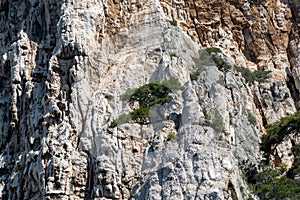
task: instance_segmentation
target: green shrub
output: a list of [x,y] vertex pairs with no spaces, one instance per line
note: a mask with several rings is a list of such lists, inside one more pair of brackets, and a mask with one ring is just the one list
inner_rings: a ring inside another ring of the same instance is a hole
[[109,127],[109,128],[113,128],[117,126],[118,125],[122,124],[127,123],[131,120],[131,115],[129,114],[124,114],[120,115],[117,119],[112,121]]
[[209,52],[208,52],[204,49],[202,49],[198,51],[199,58],[197,59],[193,58],[195,59],[193,59],[195,63],[198,67],[204,66],[207,66],[214,65],[214,61],[213,61],[211,56]]
[[124,114],[120,115],[117,119],[112,121],[109,127],[109,128],[113,128],[119,125],[133,121],[140,124],[146,124],[148,123],[149,113],[149,108],[137,108],[139,109],[134,109],[134,111],[128,114]]
[[173,26],[177,26],[177,21],[173,20],[174,21],[170,21],[170,24]]
[[221,57],[219,56],[221,55],[214,55],[216,54],[212,55],[212,58],[214,62],[218,68],[218,69],[222,71],[224,70],[228,70],[232,68],[231,65],[224,61],[225,60]]
[[113,120],[109,126],[109,128],[113,128],[117,126],[118,124],[116,120]]
[[291,168],[287,173],[287,177],[291,178],[295,178],[295,176],[299,176],[300,174],[300,144],[295,145],[292,149],[293,155],[294,153],[294,161]]
[[212,120],[211,125],[212,127],[215,131],[220,132],[224,131],[224,123],[222,118],[221,115],[218,115]]
[[266,129],[267,134],[264,134],[261,139],[261,143],[260,147],[262,151],[264,151],[266,155],[270,154],[272,150],[272,146],[280,143],[289,135],[293,133],[298,133],[300,130],[300,111],[298,111],[292,115],[285,117],[281,118],[279,121],[267,126]]
[[[294,178],[300,174],[300,144],[293,146],[292,151],[294,155],[294,161],[291,168],[287,172],[285,176],[286,168],[281,167],[279,170],[270,170],[270,168],[256,175],[255,178],[254,191],[260,199],[264,200],[271,199],[289,199],[293,200],[300,199],[300,180],[294,180]],[[261,137],[261,142],[260,147],[263,152],[264,150],[264,155],[267,159],[267,163],[269,163],[270,154],[272,154],[275,147],[279,144],[287,137],[291,134],[298,134],[300,129],[300,110],[292,115],[283,118],[279,120],[279,121],[267,126],[266,129],[267,133]]]
[[215,53],[221,53],[222,55],[222,53],[221,49],[220,49],[216,47],[208,47],[210,48],[206,48],[205,51],[206,51],[210,54]]
[[149,113],[150,109],[148,108],[137,108],[139,109],[134,109],[134,111],[130,113],[131,118],[137,122],[137,123],[142,124],[147,124],[148,119],[149,117]]
[[120,99],[123,101],[129,101],[131,97],[136,91],[138,89],[128,89],[126,92],[121,95],[120,94]]
[[194,71],[196,72],[192,72],[190,75],[190,79],[193,80],[191,81],[198,80],[199,75],[200,77],[200,72],[198,71]]
[[169,54],[171,58],[174,57],[178,57],[178,55],[176,53],[172,52],[170,53]]
[[299,188],[300,181],[292,180],[285,176],[279,177],[280,173],[276,170],[269,169],[267,170],[259,173],[255,176],[256,182],[253,186],[255,194],[262,200],[267,200],[271,199],[275,200],[280,199],[289,199],[293,200],[300,199],[300,186]]
[[286,92],[284,98],[289,98],[290,97],[290,93],[288,92]]
[[210,121],[210,125],[215,131],[220,132],[224,131],[224,124],[223,119],[221,115],[217,109],[216,108],[212,108],[206,116],[205,114],[205,118]]
[[248,113],[248,120],[250,123],[251,124],[255,126],[257,122],[256,119],[257,118],[250,113]]
[[161,84],[157,83],[151,83],[144,85],[135,90],[129,99],[129,101],[130,103],[139,102],[140,107],[148,108],[154,105],[159,104],[163,104],[167,102],[168,100],[168,94],[171,93],[171,90],[167,87]]
[[179,136],[175,133],[172,132],[168,134],[167,141],[174,139],[177,139],[178,137]]
[[212,61],[214,62],[211,62],[217,66],[219,70],[224,71],[222,70],[227,70],[232,68],[230,64],[229,64],[224,60],[222,56],[224,56],[222,52],[219,48],[213,47],[209,47],[211,48],[207,48],[203,50],[208,53],[211,58]]
[[117,119],[113,120],[109,126],[109,128],[113,128],[121,124],[127,123],[131,121],[141,124],[146,124],[148,123],[150,108],[151,107],[158,104],[162,105],[169,101],[169,94],[173,91],[184,89],[176,78],[173,77],[169,79],[161,82],[163,83],[151,83],[147,84],[135,89],[130,89],[120,96],[122,101],[126,101],[133,104],[133,103],[138,102],[140,107],[138,109],[134,109],[130,114],[124,114],[120,115]]
[[217,82],[219,84],[223,86],[225,86],[225,81],[224,76],[219,76],[219,78]]
[[161,86],[162,85],[166,87],[172,91],[174,91],[183,90],[184,88],[180,83],[177,78],[173,77],[169,78],[171,79],[164,80],[161,82]]
[[251,71],[247,68],[243,68],[235,65],[234,68],[237,72],[240,72],[245,79],[247,83],[253,83],[255,81],[260,82],[258,83],[266,82],[269,77],[269,73],[270,75],[271,71],[266,71],[258,70],[253,72]]

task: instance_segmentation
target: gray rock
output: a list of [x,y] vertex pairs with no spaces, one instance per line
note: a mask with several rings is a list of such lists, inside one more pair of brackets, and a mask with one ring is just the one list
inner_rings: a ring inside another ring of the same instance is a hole
[[[265,124],[274,122],[296,111],[294,94],[299,90],[297,62],[299,51],[293,48],[293,68],[290,78],[294,77],[295,83],[285,83],[282,66],[277,70],[274,66],[284,62],[288,56],[282,53],[273,61],[274,75],[270,82],[247,84],[244,77],[232,69],[221,69],[206,51],[204,60],[197,52],[205,46],[219,46],[226,55],[217,54],[228,66],[238,61],[242,66],[256,69],[267,63],[265,59],[256,64],[242,53],[246,47],[241,48],[233,38],[239,36],[222,28],[200,30],[205,26],[222,23],[217,19],[212,18],[206,23],[200,23],[195,16],[196,8],[189,9],[186,1],[69,1],[1,1],[0,7],[0,35],[0,120],[0,199],[9,199],[160,199],[232,199],[235,194],[239,200],[254,197],[242,175],[241,163],[248,162],[255,166],[260,162],[259,141]],[[132,120],[114,127],[109,125],[122,114],[127,114],[139,107],[138,103],[122,102],[121,96],[129,89],[137,88],[150,82],[161,82],[174,76],[184,88],[175,92],[173,88],[167,103],[151,107],[149,123],[142,124]],[[286,155],[291,150],[278,146],[278,154],[283,161],[290,164],[294,160]],[[240,9],[249,14],[252,6],[246,1],[242,1]],[[191,80],[190,74],[199,71],[198,80]],[[244,42],[248,44],[253,38],[245,34]],[[177,27],[171,22],[177,20]]]

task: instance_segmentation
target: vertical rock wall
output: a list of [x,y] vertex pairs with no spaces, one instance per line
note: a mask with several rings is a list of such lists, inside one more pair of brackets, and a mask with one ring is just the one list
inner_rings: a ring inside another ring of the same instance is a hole
[[[0,98],[0,155],[1,199],[211,199],[245,199],[252,196],[241,174],[240,165],[247,162],[257,166],[260,156],[258,145],[260,136],[264,130],[263,126],[295,112],[298,107],[298,55],[298,1],[182,1],[134,0],[122,1],[107,0],[79,1],[75,0],[55,1],[50,0],[36,1],[0,1],[0,46],[0,73],[1,77]],[[167,80],[173,76],[178,79],[184,89],[173,92],[168,103],[150,109],[156,114],[147,126],[132,122],[109,128],[111,121],[133,110],[129,102],[122,102],[120,96],[129,89],[138,87],[151,82]],[[214,62],[205,63],[197,50],[210,46],[219,46],[226,56],[221,55],[229,64],[254,69],[272,70],[272,78],[266,83],[249,85],[241,75],[231,70],[219,70]],[[191,80],[189,75],[196,70],[200,74],[197,80]],[[176,21],[179,26],[172,26],[170,21]],[[250,117],[256,118],[256,124]]]

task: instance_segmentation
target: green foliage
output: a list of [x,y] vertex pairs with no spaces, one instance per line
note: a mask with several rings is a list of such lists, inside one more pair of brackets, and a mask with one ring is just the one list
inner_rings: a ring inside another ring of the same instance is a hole
[[206,51],[210,54],[215,53],[221,53],[222,55],[222,52],[219,48],[215,47],[208,47],[210,48],[206,48],[205,51]]
[[117,126],[119,124],[115,121],[117,120],[113,120],[109,126],[109,128],[113,128]]
[[[218,48],[214,47],[209,47],[211,48],[207,48],[203,50],[208,53],[210,58],[210,60],[209,61],[217,66],[219,70],[227,70],[232,68],[230,64],[229,64],[223,59],[223,55],[222,51]],[[199,54],[202,54],[202,58],[203,57],[203,53],[199,51]],[[207,61],[207,58],[206,59]]]
[[[195,64],[196,63],[201,66],[208,65],[216,65],[220,71],[228,70],[232,69],[232,67],[229,63],[224,60],[224,55],[220,49],[215,47],[212,47],[201,50],[199,50],[199,59],[195,60]],[[270,72],[272,71],[266,71],[258,70],[253,72],[246,68],[243,68],[235,65],[234,67],[235,71],[240,72],[245,79],[247,83],[252,83],[255,81],[262,83],[262,82],[266,82],[269,77]],[[190,80],[195,80],[194,78],[196,78],[195,74],[192,79],[192,75]]]
[[222,71],[223,70],[228,70],[232,68],[231,65],[224,61],[224,60],[220,55],[214,54],[213,53],[212,58],[214,62],[218,68],[218,69]]
[[158,104],[163,104],[169,101],[169,94],[173,91],[184,89],[176,78],[173,77],[169,79],[161,82],[163,83],[151,83],[147,84],[135,89],[130,89],[120,96],[122,101],[126,101],[133,104],[133,103],[138,102],[139,104],[139,108],[134,110],[128,114],[124,114],[120,115],[117,119],[113,120],[108,128],[113,128],[121,124],[127,123],[131,121],[141,124],[146,124],[148,123],[150,108],[151,107]]
[[[300,174],[300,145],[295,145],[292,150],[295,158],[291,169],[286,173],[286,166],[282,165],[278,170],[274,170],[269,167],[265,170],[255,175],[253,189],[254,191],[260,199],[265,200],[288,199],[293,200],[300,199],[300,180],[294,180],[294,178]],[[267,134],[263,135],[261,139],[263,141],[260,145],[261,150],[263,150],[268,161],[270,155],[273,151],[276,145],[280,144],[285,138],[291,134],[298,134],[300,127],[300,110],[292,115],[283,118],[277,122],[266,127]]]
[[193,59],[195,63],[198,67],[204,66],[207,66],[214,65],[214,61],[212,59],[210,54],[204,49],[198,51],[199,58],[197,59],[193,58],[195,59]]
[[174,139],[177,139],[178,137],[178,135],[176,133],[172,132],[168,134],[167,141]]
[[144,85],[135,90],[129,99],[129,101],[130,103],[139,102],[140,107],[149,108],[154,105],[159,104],[163,104],[167,102],[169,98],[168,99],[168,94],[171,93],[171,90],[167,87],[161,84],[157,83],[150,83],[145,85]]
[[219,78],[217,82],[218,83],[223,86],[225,86],[225,83],[224,76],[219,76]]
[[141,107],[143,108],[134,109],[134,111],[130,113],[131,118],[137,122],[137,123],[142,124],[146,124],[148,120],[149,116],[149,112],[150,110],[149,108],[145,108]]
[[200,77],[200,72],[198,71],[194,71],[196,72],[192,72],[190,75],[190,79],[193,80],[191,81],[198,80],[199,75]]
[[254,191],[258,197],[262,200],[268,200],[285,199],[289,199],[293,200],[300,199],[300,188],[299,186],[300,182],[295,180],[289,179],[288,177],[284,176],[280,177],[279,175],[280,175],[279,171],[269,169],[260,173],[259,173],[255,176],[256,182],[253,186]]
[[210,124],[213,129],[218,132],[222,132],[224,129],[224,124],[223,119],[221,115],[217,109],[216,108],[212,108],[206,116],[205,114],[206,119],[210,121]]
[[174,21],[170,21],[170,24],[173,26],[177,26],[177,21],[173,20]]
[[254,117],[249,111],[248,116],[248,120],[250,123],[251,124],[255,126],[257,122],[256,119],[255,115]]
[[258,83],[266,82],[269,77],[269,73],[270,75],[271,71],[266,71],[258,70],[253,72],[251,71],[247,68],[243,68],[235,65],[234,68],[237,72],[240,72],[245,79],[247,83],[253,83],[255,81],[260,82]]
[[120,124],[123,124],[128,122],[132,119],[131,118],[130,114],[123,114],[119,116],[118,119],[112,121],[109,127],[109,128],[113,128]]
[[176,53],[171,52],[170,54],[169,52],[169,54],[171,58],[174,57],[178,57]]
[[300,144],[296,145],[292,148],[292,151],[294,155],[294,161],[291,169],[288,171],[287,176],[287,177],[291,178],[295,178],[295,176],[299,176],[300,174]]
[[109,127],[109,128],[113,128],[117,126],[118,125],[130,122],[131,121],[133,121],[140,124],[147,124],[148,119],[149,115],[149,108],[137,108],[139,109],[134,109],[134,111],[128,114],[124,114],[120,115],[117,119],[112,121]]
[[222,120],[221,116],[216,116],[218,117],[215,117],[212,121],[211,125],[213,129],[214,129],[218,132],[222,132],[224,128],[223,118]]
[[296,133],[300,131],[300,111],[298,111],[292,115],[283,118],[279,121],[274,123],[275,124],[268,125],[266,130],[268,134],[263,135],[261,139],[262,141],[260,146],[262,151],[263,151],[267,154],[271,154],[272,146],[281,143],[284,139],[284,138],[293,133]]
[[171,79],[163,80],[161,84],[162,86],[163,84],[163,86],[168,88],[169,89],[174,92],[174,91],[183,90],[184,88],[179,82],[177,78],[173,77],[169,78]]
[[290,96],[289,92],[286,92],[284,98],[289,98]]
[[123,101],[129,101],[131,97],[136,91],[138,89],[128,89],[126,92],[121,95],[120,94],[120,99]]
[[238,200],[237,194],[234,188],[232,187],[229,188],[230,191],[232,200]]

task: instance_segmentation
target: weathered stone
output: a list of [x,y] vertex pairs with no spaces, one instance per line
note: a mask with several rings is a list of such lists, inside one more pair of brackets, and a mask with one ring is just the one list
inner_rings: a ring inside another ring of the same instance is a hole
[[[256,167],[260,160],[259,142],[265,126],[295,112],[299,107],[299,26],[299,2],[274,0],[260,1],[235,0],[201,1],[184,0],[168,1],[164,0],[84,1],[71,0],[63,1],[0,1],[0,75],[1,79],[0,96],[0,195],[0,199],[233,199],[233,193],[240,199],[254,198],[242,175],[240,164],[247,162]],[[132,120],[112,128],[111,123],[123,114],[128,114],[140,105],[120,100],[121,96],[129,89],[137,88],[150,82],[160,82],[176,77],[183,88],[177,91],[172,88],[167,103],[151,107],[148,124],[140,124]],[[233,69],[235,64],[253,70],[272,70],[270,77],[265,83],[247,83],[247,79]],[[274,160],[290,167],[294,158],[289,154],[294,143],[289,139],[277,147]],[[206,47],[219,47],[223,53],[215,55],[230,67],[224,69],[207,53],[200,55]],[[200,74],[196,79],[191,80],[191,73]]]

